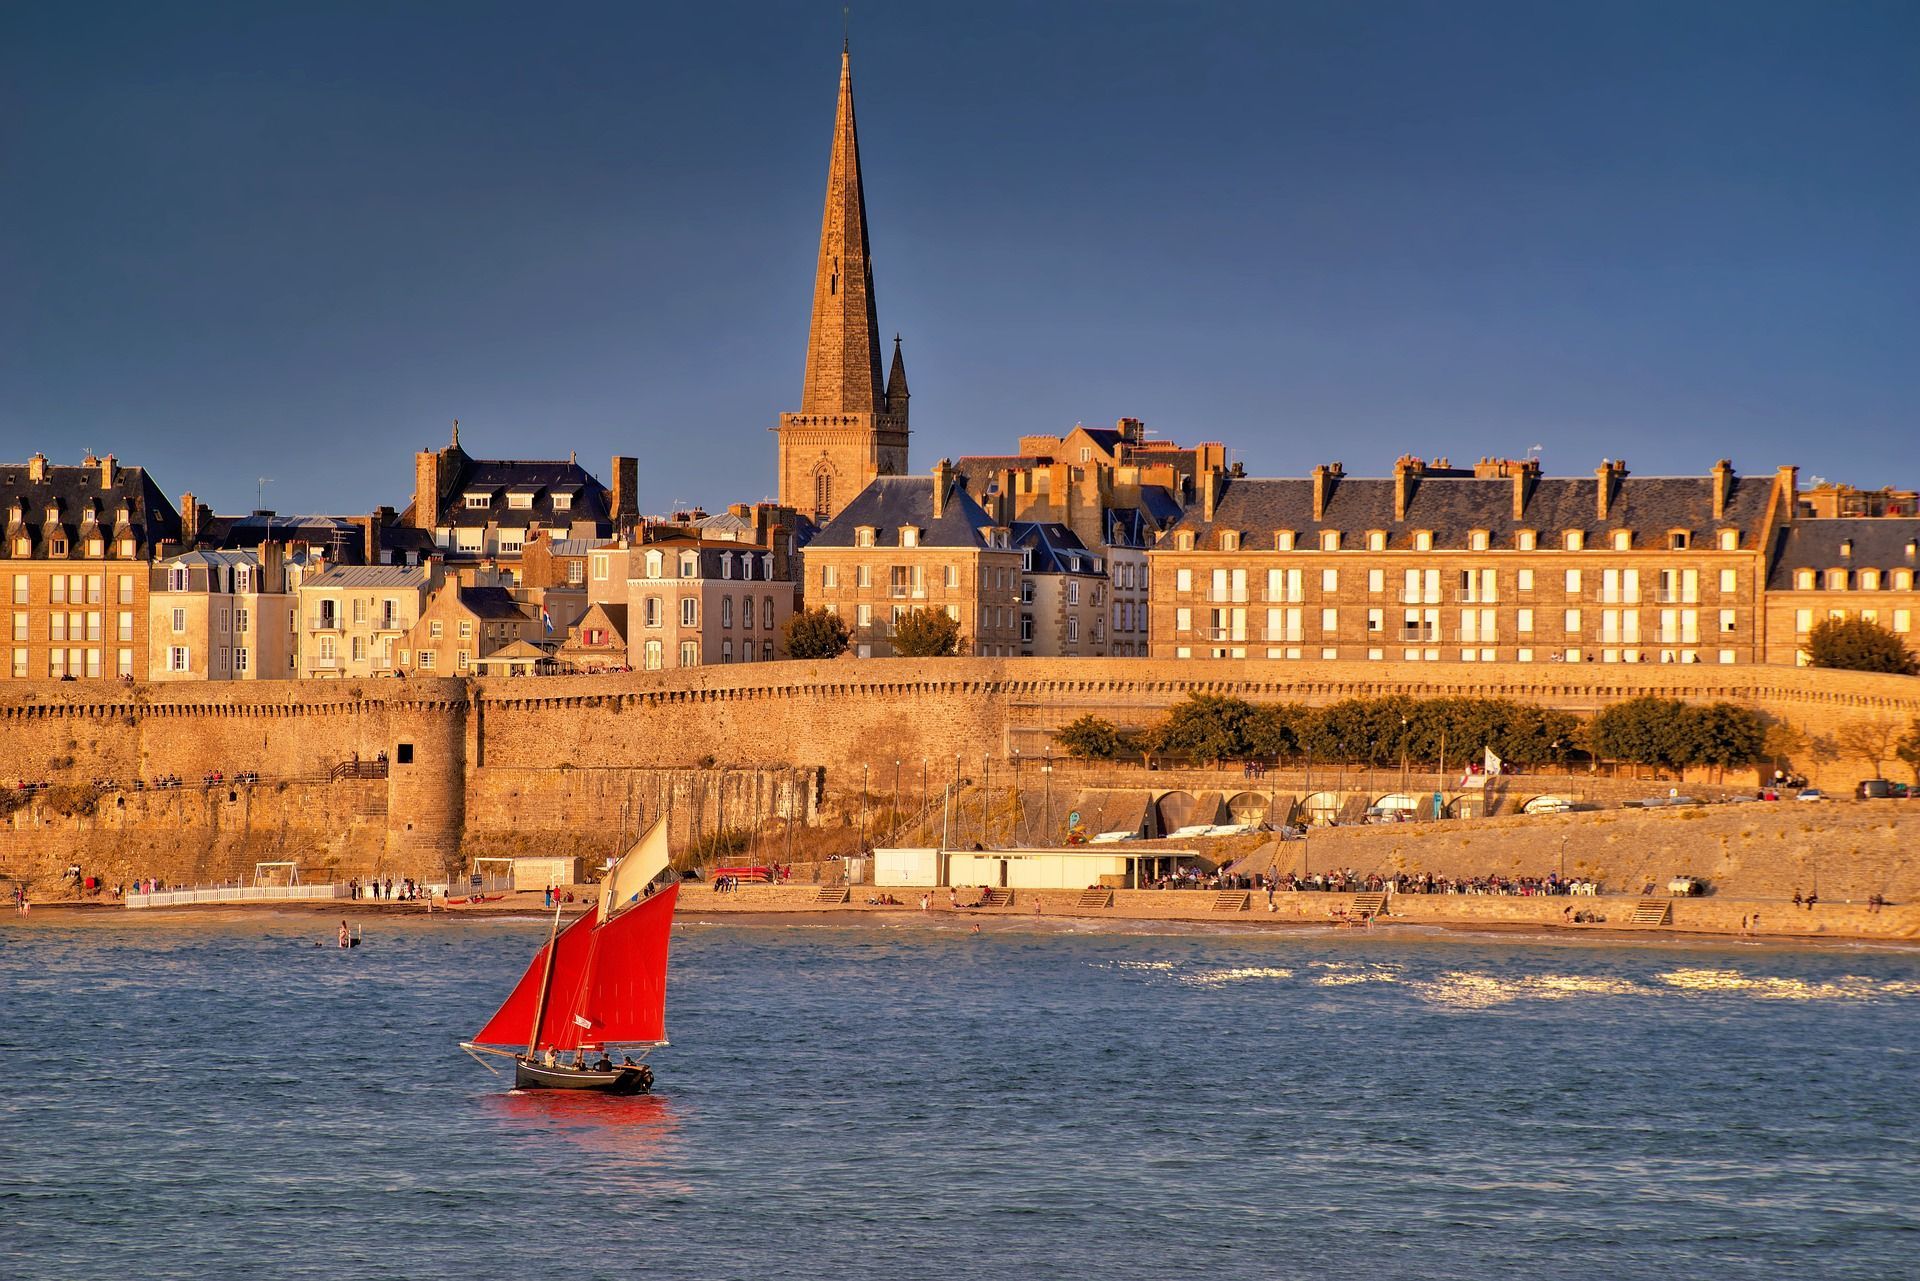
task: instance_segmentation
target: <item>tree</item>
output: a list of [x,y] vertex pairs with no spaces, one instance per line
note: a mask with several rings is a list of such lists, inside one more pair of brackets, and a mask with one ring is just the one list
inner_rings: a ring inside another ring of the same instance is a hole
[[1840,755],[1856,757],[1871,763],[1875,777],[1881,776],[1883,762],[1898,755],[1899,727],[1895,722],[1876,719],[1858,719],[1845,722],[1836,727],[1832,735],[1834,745]]
[[1916,717],[1908,731],[1896,744],[1894,749],[1896,756],[1913,770],[1916,784],[1920,786],[1920,717]]
[[1726,767],[1747,765],[1760,757],[1765,750],[1766,736],[1759,715],[1751,710],[1724,702],[1703,706],[1690,706],[1679,716],[1676,730],[1677,764],[1710,764],[1718,769],[1723,779]]
[[959,639],[959,623],[943,609],[920,608],[907,612],[894,624],[893,647],[896,656],[915,658],[953,656],[956,652]]
[[834,612],[824,609],[808,609],[790,616],[782,633],[787,656],[794,659],[821,659],[837,657],[848,649],[849,631],[843,620]]
[[1170,709],[1166,720],[1157,729],[1155,736],[1159,749],[1183,754],[1193,759],[1213,762],[1243,758],[1251,754],[1250,741],[1260,714],[1254,705],[1238,698],[1195,693]]
[[1126,738],[1113,723],[1093,714],[1087,714],[1070,723],[1053,735],[1069,755],[1077,758],[1111,760],[1127,748]]
[[1895,632],[1863,618],[1830,618],[1815,625],[1808,636],[1807,651],[1811,666],[1858,671],[1904,675],[1920,675],[1920,664]]
[[1604,758],[1640,765],[1660,766],[1677,763],[1685,757],[1682,721],[1686,718],[1687,706],[1680,701],[1649,695],[1608,706],[1595,714],[1587,728],[1588,741],[1595,754]]

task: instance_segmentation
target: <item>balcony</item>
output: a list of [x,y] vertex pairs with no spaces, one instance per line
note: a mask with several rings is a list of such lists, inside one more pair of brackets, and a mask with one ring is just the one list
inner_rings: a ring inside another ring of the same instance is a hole
[[324,613],[313,617],[308,622],[307,627],[309,631],[338,632],[344,631],[344,619],[342,615]]
[[344,666],[344,660],[337,657],[312,657],[306,660],[306,665],[310,670],[318,672],[330,672],[342,670]]

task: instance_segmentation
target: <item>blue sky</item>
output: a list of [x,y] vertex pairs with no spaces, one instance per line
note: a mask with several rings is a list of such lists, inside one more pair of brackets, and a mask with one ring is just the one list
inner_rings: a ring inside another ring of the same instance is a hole
[[[852,46],[881,325],[906,339],[917,471],[944,455],[1007,451],[1019,435],[1137,415],[1168,438],[1224,440],[1254,474],[1299,474],[1321,460],[1378,475],[1403,451],[1462,460],[1541,447],[1549,473],[1582,473],[1612,455],[1641,475],[1702,471],[1723,455],[1755,474],[1784,463],[1855,484],[1914,483],[1920,374],[1920,6],[1902,3],[1376,3],[868,5],[852,15]],[[798,402],[842,21],[837,4],[7,5],[0,34],[0,458],[111,451],[229,512],[264,502],[281,511],[361,511],[408,497],[413,449],[444,441],[452,417],[481,456],[640,455],[642,509],[765,498],[774,490],[773,421]]]

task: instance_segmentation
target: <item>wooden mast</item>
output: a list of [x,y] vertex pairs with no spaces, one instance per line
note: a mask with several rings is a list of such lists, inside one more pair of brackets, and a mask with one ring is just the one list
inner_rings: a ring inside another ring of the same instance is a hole
[[532,1023],[526,1055],[527,1060],[531,1061],[534,1057],[539,1033],[544,1017],[544,1013],[548,1000],[554,964],[561,904],[556,895],[553,918],[543,971],[541,988]]

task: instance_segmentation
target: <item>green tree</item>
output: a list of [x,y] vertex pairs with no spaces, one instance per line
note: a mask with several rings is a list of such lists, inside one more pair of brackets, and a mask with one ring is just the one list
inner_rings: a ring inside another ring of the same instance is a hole
[[1676,764],[1697,764],[1714,766],[1723,778],[1725,768],[1748,765],[1761,757],[1765,751],[1766,733],[1760,717],[1754,711],[1724,702],[1690,706],[1679,714],[1676,729]]
[[795,659],[820,659],[837,657],[849,647],[849,630],[837,614],[825,609],[808,609],[792,615],[783,628],[783,642],[788,657]]
[[895,654],[901,657],[919,658],[953,656],[956,652],[959,639],[959,623],[943,609],[921,608],[907,612],[894,625],[892,642]]
[[1056,732],[1054,737],[1070,756],[1083,759],[1110,760],[1121,754],[1128,746],[1126,738],[1113,723],[1093,714],[1086,714]]
[[1901,740],[1899,727],[1896,722],[1875,718],[1863,718],[1846,721],[1835,727],[1831,738],[1839,754],[1870,762],[1875,777],[1881,776],[1883,761],[1899,756],[1898,745]]
[[1920,785],[1920,717],[1916,717],[1907,732],[1894,746],[1894,754],[1913,770],[1916,785]]
[[1920,675],[1920,663],[1898,635],[1874,622],[1858,617],[1823,620],[1814,626],[1808,636],[1807,651],[1811,665],[1818,667],[1904,675]]
[[1597,712],[1587,726],[1588,742],[1595,754],[1606,759],[1656,767],[1677,763],[1685,755],[1682,722],[1687,705],[1680,701],[1648,695],[1608,706]]
[[1167,718],[1158,728],[1155,736],[1159,750],[1182,754],[1193,759],[1212,762],[1244,758],[1251,754],[1251,741],[1259,713],[1253,705],[1241,699],[1218,695],[1192,694],[1186,700],[1170,709]]

